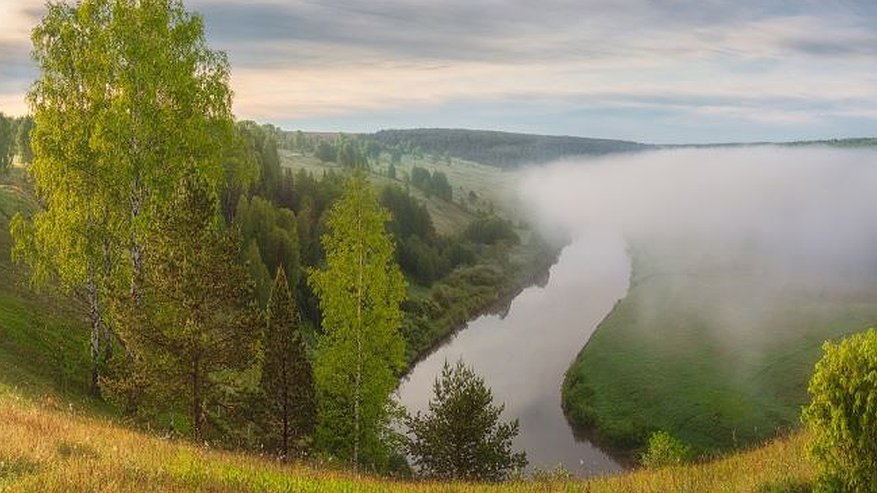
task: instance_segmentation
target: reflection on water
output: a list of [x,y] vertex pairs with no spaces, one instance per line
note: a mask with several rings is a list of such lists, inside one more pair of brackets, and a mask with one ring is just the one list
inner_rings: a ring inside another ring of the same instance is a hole
[[452,363],[460,358],[473,367],[492,389],[496,401],[506,403],[505,419],[519,418],[521,431],[514,446],[526,450],[531,467],[545,468],[560,465],[580,476],[613,472],[622,469],[617,463],[590,443],[576,440],[561,410],[560,388],[566,369],[600,322],[627,291],[630,265],[623,239],[615,234],[594,233],[579,237],[563,251],[557,264],[552,267],[547,285],[528,288],[514,299],[506,316],[486,315],[473,320],[467,327],[415,367],[398,389],[399,399],[411,412],[426,409],[432,393],[432,385],[445,360]]

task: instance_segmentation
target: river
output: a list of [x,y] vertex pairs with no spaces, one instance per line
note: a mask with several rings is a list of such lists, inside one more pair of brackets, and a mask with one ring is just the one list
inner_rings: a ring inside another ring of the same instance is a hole
[[562,412],[560,390],[565,371],[601,321],[627,292],[630,269],[625,243],[619,235],[605,233],[593,233],[580,236],[564,249],[555,265],[551,267],[548,282],[544,287],[534,286],[527,288],[514,298],[505,316],[483,315],[471,321],[450,340],[416,365],[397,390],[400,402],[411,412],[427,409],[434,381],[445,361],[452,363],[461,358],[481,375],[492,389],[495,402],[505,404],[504,419],[519,418],[520,432],[514,447],[527,451],[530,470],[551,468],[560,465],[577,476],[589,476],[616,472],[622,469],[618,463],[588,441],[576,439]]

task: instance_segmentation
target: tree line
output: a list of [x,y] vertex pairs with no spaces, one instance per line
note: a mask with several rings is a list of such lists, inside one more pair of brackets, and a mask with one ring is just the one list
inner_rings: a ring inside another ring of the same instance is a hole
[[30,133],[33,126],[33,119],[28,116],[16,118],[8,116],[0,112],[0,173],[6,171],[13,163],[13,158],[18,155],[22,163],[27,164],[32,161],[33,154],[30,145]]
[[[441,376],[445,386],[461,386],[473,413],[487,412],[477,428],[451,425],[459,443],[468,440],[479,453],[437,470],[428,457],[449,452],[427,424],[444,419],[438,409],[450,398],[437,393],[433,413],[410,419],[406,438],[389,426],[395,414],[389,397],[405,364],[406,338],[402,331],[406,281],[395,246],[409,240],[408,273],[428,282],[437,263],[442,273],[469,258],[436,235],[426,211],[398,188],[377,193],[367,179],[368,148],[342,139],[334,151],[349,171],[320,177],[282,169],[277,150],[280,133],[275,127],[233,121],[227,58],[207,46],[201,17],[186,10],[181,1],[87,0],[76,4],[52,3],[31,37],[40,78],[27,95],[33,116],[26,141],[34,151],[27,169],[43,208],[29,217],[18,215],[12,220],[13,257],[29,268],[35,287],[58,288],[81,301],[90,328],[91,392],[115,404],[123,414],[201,440],[246,447],[268,446],[284,457],[313,452],[329,454],[353,465],[387,472],[411,453],[425,475],[497,480],[524,464],[523,454],[510,451],[517,424],[502,424],[484,383],[461,364]],[[475,459],[485,472],[465,472]]]

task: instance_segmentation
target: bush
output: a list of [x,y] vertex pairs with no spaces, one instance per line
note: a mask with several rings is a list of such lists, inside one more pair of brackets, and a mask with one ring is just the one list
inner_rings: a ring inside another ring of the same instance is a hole
[[804,410],[802,418],[812,437],[810,453],[818,471],[815,491],[861,493],[877,491],[877,329],[872,329],[849,337],[836,344],[827,341],[823,347],[824,355],[817,364],[808,388],[812,401]]
[[683,442],[677,439],[665,431],[659,431],[651,434],[649,438],[647,448],[641,459],[644,466],[648,468],[653,468],[683,464],[689,461],[692,455],[690,447]]

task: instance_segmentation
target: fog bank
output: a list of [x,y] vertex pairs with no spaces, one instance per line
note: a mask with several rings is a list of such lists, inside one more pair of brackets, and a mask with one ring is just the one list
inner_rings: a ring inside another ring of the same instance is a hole
[[634,247],[648,245],[649,250],[677,256],[685,265],[705,265],[757,269],[783,278],[784,283],[805,278],[824,282],[870,278],[877,273],[877,225],[875,214],[877,198],[877,151],[814,148],[761,147],[667,150],[576,161],[566,161],[525,171],[520,186],[526,204],[544,228],[562,228],[577,237],[595,229],[621,232]]

